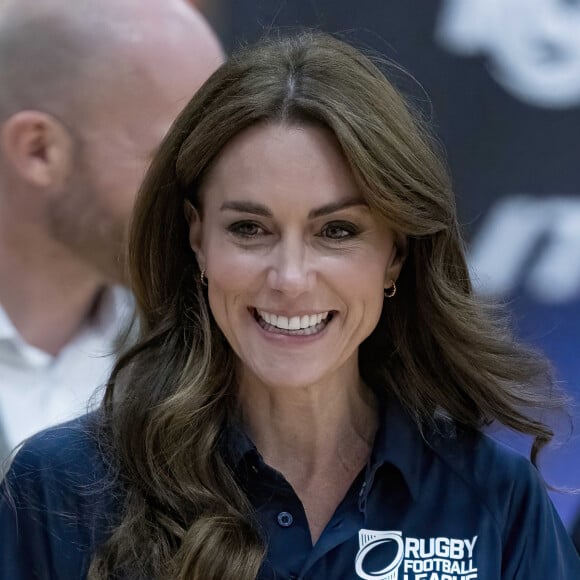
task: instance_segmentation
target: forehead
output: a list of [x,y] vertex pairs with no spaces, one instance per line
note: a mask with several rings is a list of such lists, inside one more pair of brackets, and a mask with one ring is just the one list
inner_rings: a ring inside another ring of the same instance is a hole
[[240,199],[262,203],[266,205],[279,204],[290,206],[298,204],[314,206],[349,199],[362,198],[353,178],[350,168],[334,135],[326,128],[314,125],[289,125],[281,123],[269,123],[253,126],[243,131],[231,140],[217,157],[203,182],[200,193],[205,206]]

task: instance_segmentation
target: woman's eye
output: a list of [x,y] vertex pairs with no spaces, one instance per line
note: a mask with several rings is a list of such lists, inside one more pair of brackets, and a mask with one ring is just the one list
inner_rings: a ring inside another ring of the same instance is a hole
[[230,225],[227,229],[228,231],[236,236],[244,238],[253,238],[258,236],[264,233],[263,227],[258,224],[254,222],[245,221],[241,221]]
[[354,224],[342,222],[334,222],[326,225],[321,232],[322,237],[334,240],[342,240],[354,237],[360,232]]

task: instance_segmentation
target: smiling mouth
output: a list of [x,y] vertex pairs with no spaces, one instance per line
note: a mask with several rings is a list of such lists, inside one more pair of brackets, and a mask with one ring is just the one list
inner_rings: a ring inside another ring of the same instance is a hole
[[308,315],[288,317],[277,315],[253,308],[253,314],[254,318],[263,329],[274,334],[282,334],[292,336],[306,336],[315,335],[325,329],[334,316],[334,311],[329,311]]

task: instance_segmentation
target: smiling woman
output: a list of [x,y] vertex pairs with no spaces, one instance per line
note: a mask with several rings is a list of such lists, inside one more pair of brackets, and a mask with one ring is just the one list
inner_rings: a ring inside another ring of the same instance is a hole
[[327,392],[325,396],[332,397],[351,390],[353,378],[358,375],[358,347],[377,326],[383,306],[385,288],[390,287],[399,276],[403,256],[396,246],[394,233],[376,212],[372,212],[359,190],[337,141],[330,131],[315,124],[280,121],[253,125],[237,134],[216,158],[200,185],[198,194],[203,210],[189,209],[190,241],[207,279],[209,303],[213,317],[239,360],[237,378],[239,392],[255,399],[259,389],[296,400],[297,394],[282,390],[290,387]]
[[177,119],[155,158],[139,195],[130,241],[131,275],[139,311],[141,339],[115,366],[101,411],[31,439],[19,454],[6,481],[18,517],[15,523],[6,500],[0,506],[1,531],[24,539],[0,548],[1,561],[11,557],[23,571],[28,562],[67,562],[55,574],[64,577],[201,580],[340,579],[515,580],[521,578],[578,579],[580,564],[532,463],[494,444],[481,430],[494,420],[533,438],[532,462],[553,434],[533,413],[563,407],[545,360],[512,341],[497,308],[481,305],[472,292],[448,177],[424,126],[377,67],[356,49],[325,34],[305,33],[248,47],[234,56],[211,77]]

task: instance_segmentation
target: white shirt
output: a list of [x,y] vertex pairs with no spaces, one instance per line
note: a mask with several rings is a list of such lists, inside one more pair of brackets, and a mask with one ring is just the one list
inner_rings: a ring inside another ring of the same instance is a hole
[[[24,439],[45,428],[74,417],[98,405],[102,397],[103,388],[115,359],[116,339],[130,320],[133,304],[128,291],[119,287],[105,290],[99,301],[96,312],[56,357],[25,342],[0,305],[0,438],[4,438],[4,446],[11,449]],[[4,459],[0,453],[0,462]]]

